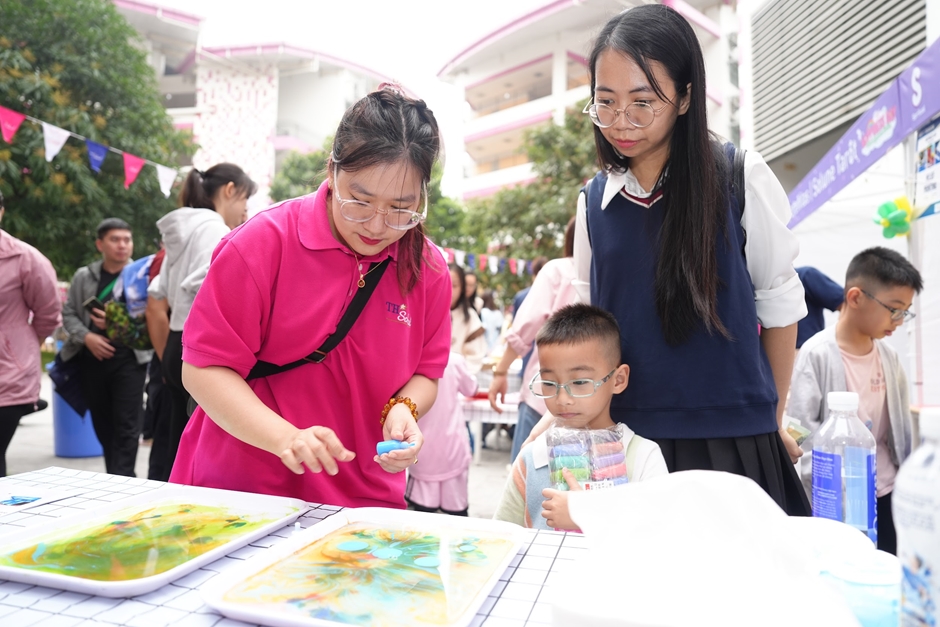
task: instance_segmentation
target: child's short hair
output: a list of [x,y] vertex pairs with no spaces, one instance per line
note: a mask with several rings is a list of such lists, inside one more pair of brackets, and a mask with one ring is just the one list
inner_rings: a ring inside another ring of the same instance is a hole
[[559,309],[548,319],[536,337],[536,345],[540,347],[548,345],[581,343],[596,340],[600,341],[611,358],[619,366],[621,358],[621,340],[619,326],[615,317],[607,311],[597,307],[585,304],[574,304]]
[[870,290],[876,283],[878,287],[911,287],[919,294],[923,287],[922,279],[920,273],[906,258],[896,251],[883,247],[872,247],[857,254],[851,261],[847,270],[845,288],[868,286]]

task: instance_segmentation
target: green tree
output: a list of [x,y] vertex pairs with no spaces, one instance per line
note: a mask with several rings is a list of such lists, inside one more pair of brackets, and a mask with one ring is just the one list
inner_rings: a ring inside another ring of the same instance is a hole
[[[131,43],[139,37],[108,0],[3,0],[0,4],[0,104],[91,139],[170,167],[195,151],[186,134],[176,131],[160,102],[153,69],[147,64],[145,54]],[[175,206],[173,200],[162,196],[154,168],[145,165],[136,182],[125,191],[123,165],[120,155],[109,152],[98,175],[90,169],[84,142],[72,137],[51,163],[46,161],[41,126],[25,120],[10,145],[0,140],[0,188],[6,198],[7,212],[3,228],[39,248],[53,263],[61,279],[68,279],[77,268],[99,257],[94,245],[96,224],[105,217],[119,217],[130,223],[135,233],[135,257],[155,251],[158,236],[155,221]]]
[[[475,253],[494,254],[500,257],[532,259],[543,254],[550,259],[563,255],[564,232],[569,219],[575,214],[578,194],[583,186],[597,171],[592,125],[588,116],[581,114],[583,102],[567,110],[563,125],[545,124],[527,132],[525,138],[526,151],[537,176],[536,180],[528,184],[504,189],[491,196],[470,202],[464,228],[465,237],[475,242],[466,249]],[[493,275],[481,273],[482,283],[487,286],[498,287],[503,294],[511,294],[528,281],[504,272]]]
[[327,175],[326,168],[332,145],[332,137],[327,137],[321,149],[305,154],[298,152],[292,152],[286,156],[274,178],[270,190],[270,196],[274,202],[302,196],[316,191]]

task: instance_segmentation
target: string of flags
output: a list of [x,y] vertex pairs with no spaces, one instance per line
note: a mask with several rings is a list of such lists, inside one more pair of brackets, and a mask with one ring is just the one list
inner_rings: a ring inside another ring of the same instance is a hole
[[494,255],[471,253],[455,249],[438,247],[448,263],[455,263],[460,266],[472,270],[488,271],[491,275],[507,271],[520,277],[526,274],[532,274],[532,261],[519,258],[505,258]]
[[102,144],[70,131],[66,130],[25,114],[0,106],[0,131],[5,142],[11,144],[16,133],[24,121],[28,120],[41,126],[43,130],[46,162],[51,162],[62,149],[69,137],[74,137],[86,143],[90,168],[98,174],[108,151],[122,156],[125,175],[124,188],[128,189],[134,182],[145,165],[149,164],[155,167],[160,188],[166,197],[170,196],[172,186],[178,174],[177,170]]

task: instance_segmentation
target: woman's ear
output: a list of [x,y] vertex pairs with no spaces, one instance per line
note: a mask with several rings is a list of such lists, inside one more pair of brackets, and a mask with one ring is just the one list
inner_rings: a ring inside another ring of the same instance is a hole
[[628,365],[622,364],[614,374],[614,393],[617,394],[627,388],[628,384],[630,369]]
[[236,187],[234,182],[230,181],[223,187],[222,187],[220,191],[224,199],[229,200],[234,199],[237,193]]
[[690,82],[686,87],[686,91],[679,101],[678,106],[678,115],[683,115],[689,110],[692,86]]

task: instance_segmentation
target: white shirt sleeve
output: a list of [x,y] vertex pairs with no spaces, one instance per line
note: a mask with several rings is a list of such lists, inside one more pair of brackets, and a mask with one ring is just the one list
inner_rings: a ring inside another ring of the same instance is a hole
[[787,227],[791,214],[788,197],[776,177],[761,156],[752,150],[745,154],[745,207],[741,223],[747,234],[745,250],[747,265],[753,285],[758,319],[762,326],[769,328],[786,327],[802,319],[807,313],[802,285],[795,271],[793,263],[799,252],[799,245],[796,235]]
[[590,280],[592,256],[592,251],[587,229],[586,214],[586,196],[583,192],[578,196],[574,241],[574,248],[575,278],[572,283],[578,294],[581,303],[591,304],[590,293]]
[[157,275],[150,283],[148,287],[148,296],[157,300],[165,300],[167,297],[166,282],[167,279],[163,276],[167,273],[167,266],[169,265],[164,257],[164,262],[161,266]]

